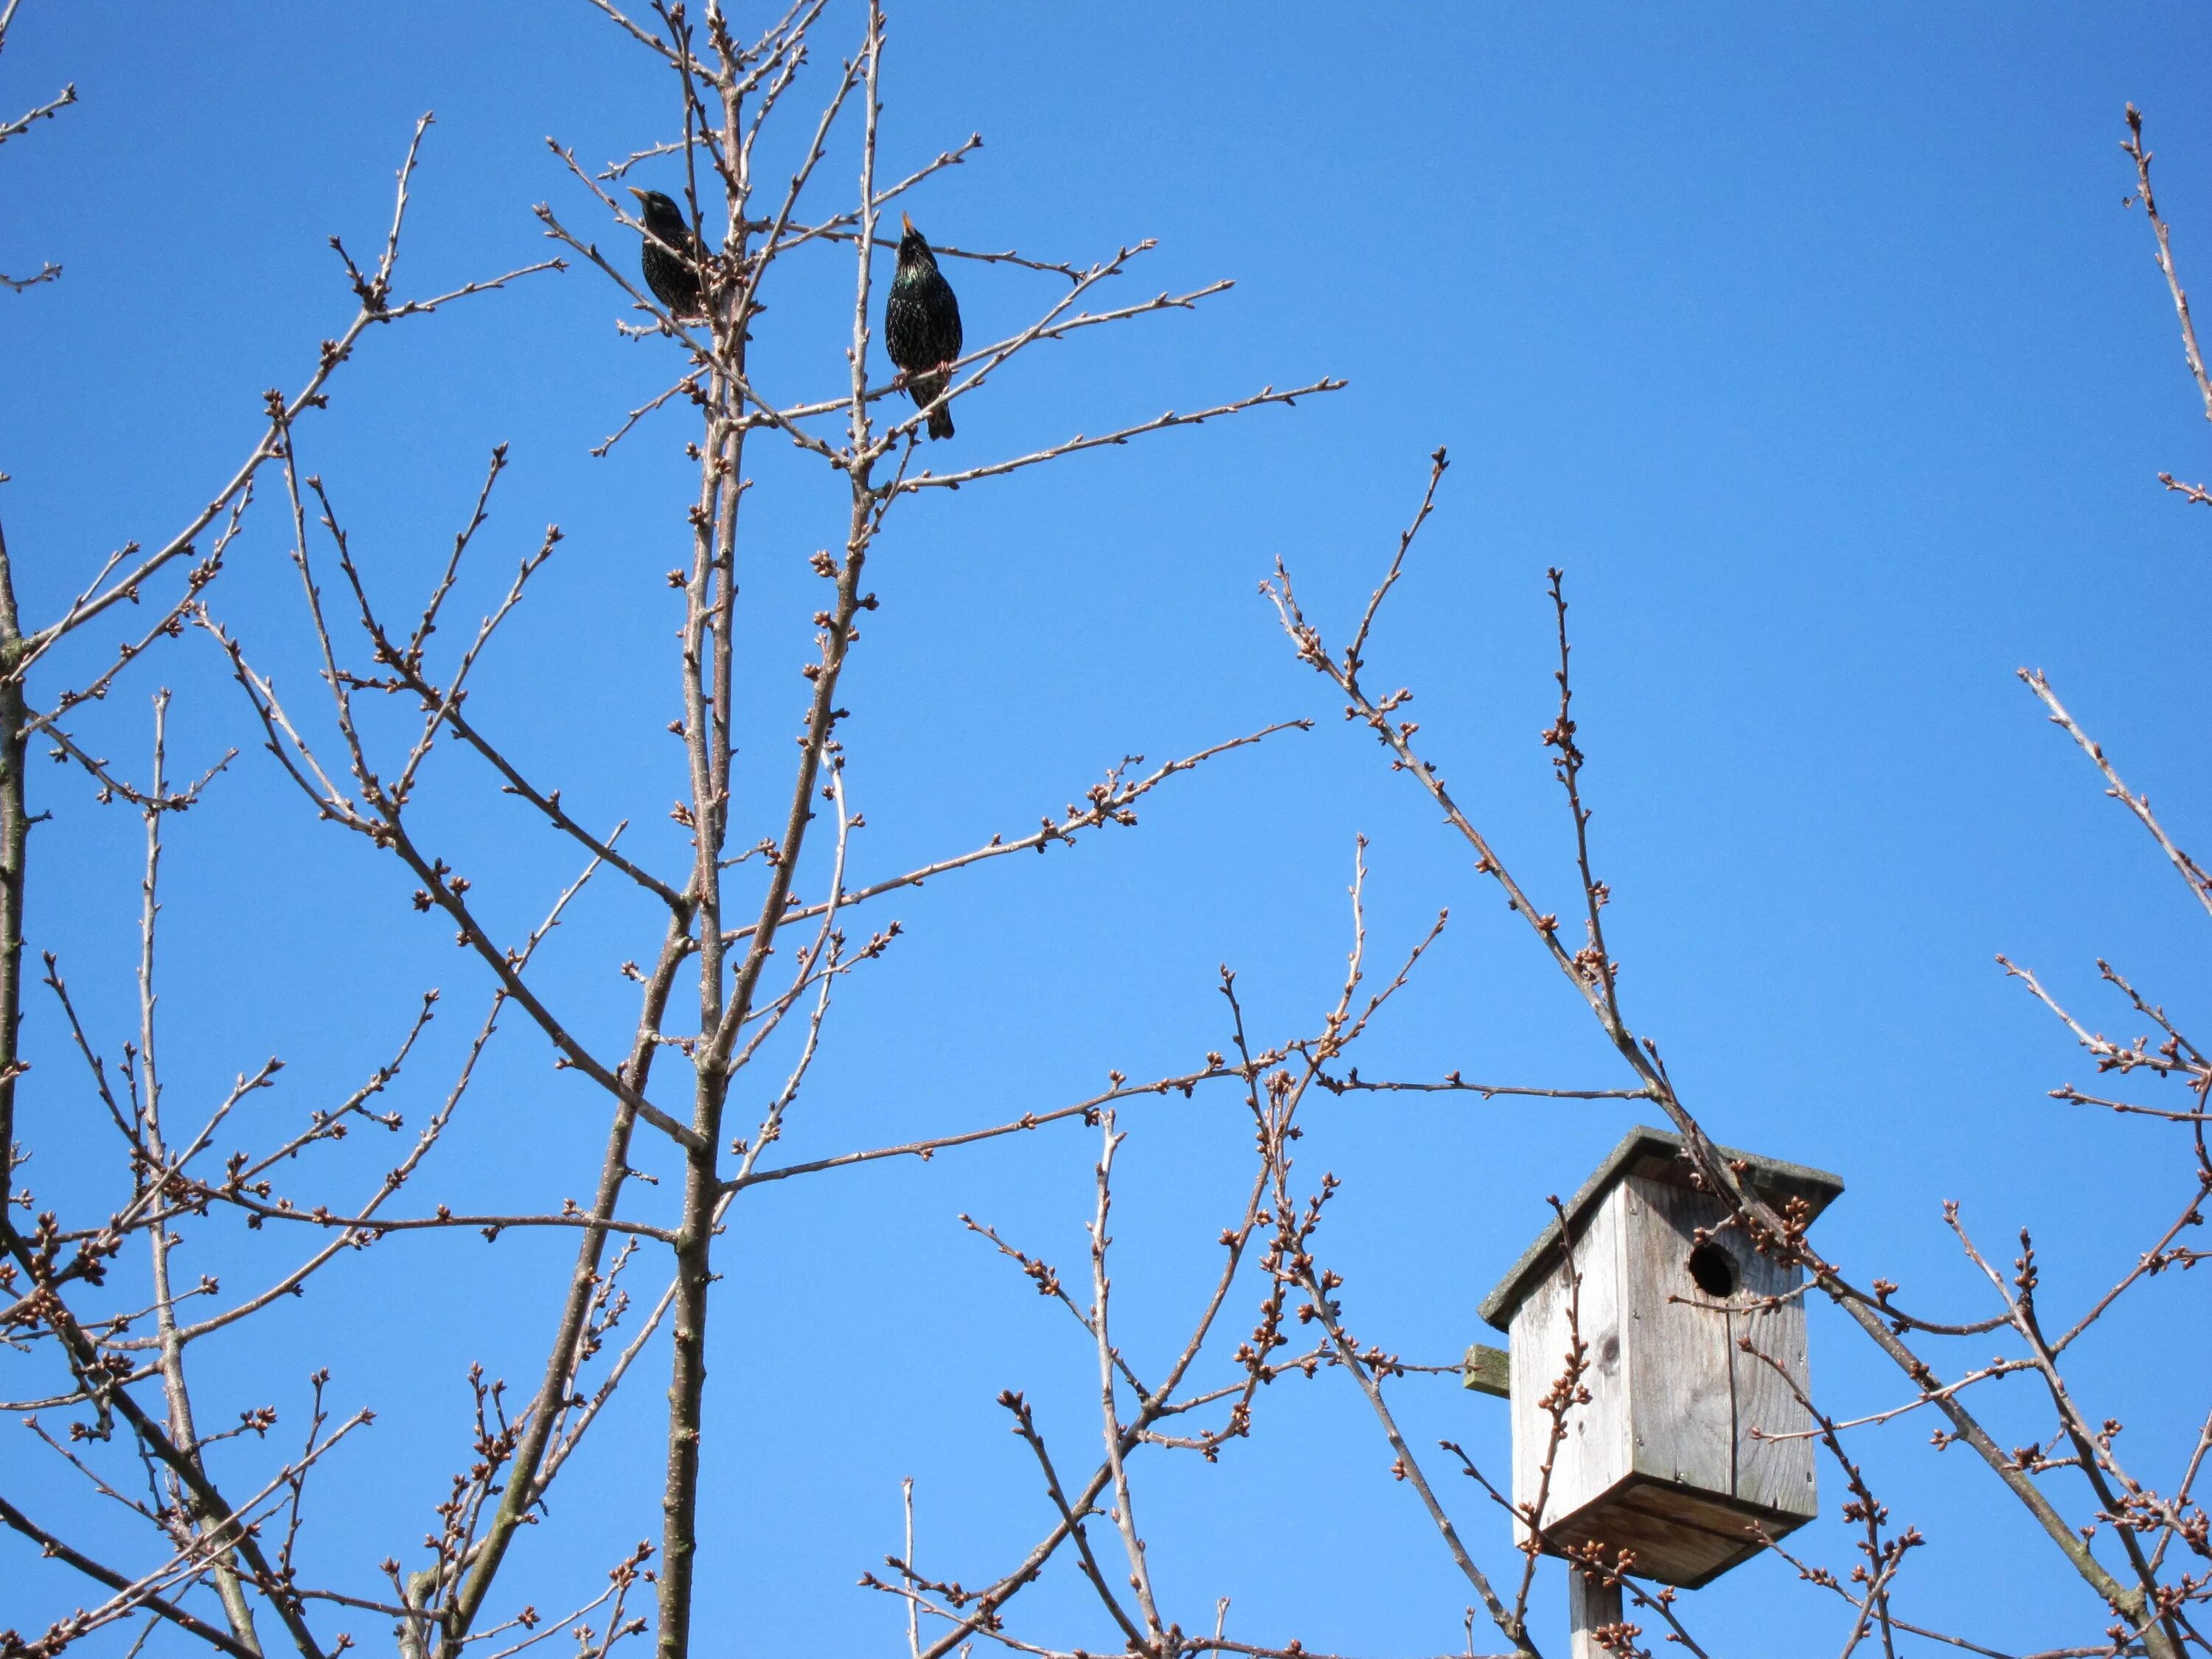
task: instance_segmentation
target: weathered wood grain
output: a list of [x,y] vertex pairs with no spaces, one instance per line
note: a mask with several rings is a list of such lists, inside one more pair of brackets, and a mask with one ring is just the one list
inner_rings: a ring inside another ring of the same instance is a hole
[[[1746,1502],[1793,1516],[1810,1517],[1817,1512],[1814,1443],[1808,1437],[1778,1440],[1759,1437],[1753,1431],[1801,1435],[1812,1426],[1810,1415],[1776,1370],[1754,1353],[1742,1351],[1738,1339],[1748,1339],[1753,1347],[1785,1368],[1800,1389],[1809,1390],[1805,1310],[1801,1297],[1771,1309],[1749,1308],[1730,1316],[1730,1361],[1735,1405],[1735,1493]],[[1788,1295],[1802,1286],[1802,1271],[1759,1255],[1731,1236],[1742,1268],[1742,1302]]]
[[1606,1626],[1620,1624],[1623,1618],[1623,1593],[1619,1584],[1608,1585],[1587,1579],[1582,1572],[1571,1569],[1568,1574],[1569,1586],[1568,1603],[1571,1640],[1571,1659],[1611,1659],[1606,1649],[1599,1644],[1594,1632]]
[[[1622,1279],[1620,1206],[1609,1202],[1588,1214],[1573,1253],[1581,1279],[1577,1323],[1589,1352],[1585,1379],[1592,1401],[1571,1413],[1545,1501],[1544,1522],[1568,1515],[1599,1497],[1629,1471],[1629,1403],[1620,1291]],[[1536,1503],[1551,1431],[1551,1418],[1539,1405],[1565,1370],[1569,1340],[1567,1278],[1563,1263],[1521,1304],[1511,1325],[1510,1394],[1514,1427],[1514,1498],[1516,1507]]]
[[1462,1364],[1462,1382],[1465,1389],[1504,1399],[1510,1398],[1510,1358],[1509,1351],[1478,1343],[1469,1346]]
[[1696,1524],[1674,1501],[1681,1495],[1632,1477],[1621,1489],[1577,1515],[1553,1533],[1555,1545],[1598,1546],[1609,1561],[1624,1549],[1634,1554],[1634,1574],[1669,1583],[1695,1586],[1760,1547],[1744,1533],[1742,1517],[1724,1513],[1717,1528]]
[[1692,1280],[1686,1266],[1696,1228],[1715,1226],[1725,1213],[1718,1200],[1685,1188],[1633,1175],[1616,1190],[1623,1196],[1626,1303],[1629,1310],[1634,1470],[1649,1476],[1726,1496],[1733,1492],[1735,1431],[1728,1315],[1698,1304],[1711,1300]]

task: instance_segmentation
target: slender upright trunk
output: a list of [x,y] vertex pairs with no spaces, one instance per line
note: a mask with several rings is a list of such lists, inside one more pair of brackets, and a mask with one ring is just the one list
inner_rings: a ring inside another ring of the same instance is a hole
[[[682,1214],[676,1246],[662,1553],[657,1595],[659,1659],[686,1659],[696,1572],[698,1495],[713,1239],[722,1195],[719,1162],[729,1081],[728,1060],[711,1040],[726,1016],[721,860],[730,820],[736,538],[744,431],[742,396],[732,381],[744,374],[750,304],[733,304],[727,289],[712,305],[715,366],[711,378],[687,601],[683,664],[687,745],[691,769],[701,1040],[695,1054],[693,1127],[701,1142],[686,1154]],[[742,274],[748,252],[743,175],[738,194],[727,203],[722,254],[731,270]],[[726,155],[742,155],[741,100],[726,87],[720,112]]]
[[[139,980],[141,1015],[137,1079],[139,1126],[146,1155],[139,1182],[158,1181],[168,1163],[161,1117],[161,1090],[156,1049],[155,965],[162,802],[166,795],[165,728],[167,694],[165,690],[156,700],[154,769],[147,793],[152,804],[144,808],[147,851],[143,890]],[[171,1442],[184,1457],[203,1463],[184,1364],[184,1348],[175,1316],[169,1255],[179,1241],[159,1214],[161,1200],[155,1199],[155,1221],[149,1232],[159,1352]],[[226,1546],[213,1557],[216,1586],[233,1636],[253,1653],[262,1652],[251,1603],[239,1574],[234,1551]],[[217,1530],[201,1503],[172,1476],[172,1498],[204,1538]]]
[[29,823],[25,770],[27,711],[23,686],[15,672],[25,652],[3,531],[0,531],[0,1246],[14,1243],[13,1209],[16,1081],[21,1069],[19,1048],[25,906],[25,877]]

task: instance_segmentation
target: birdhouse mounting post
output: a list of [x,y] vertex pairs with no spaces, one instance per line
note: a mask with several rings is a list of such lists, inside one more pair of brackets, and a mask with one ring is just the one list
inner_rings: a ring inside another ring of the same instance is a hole
[[1599,1640],[1597,1632],[1621,1624],[1624,1615],[1622,1587],[1616,1582],[1609,1584],[1571,1565],[1568,1574],[1568,1606],[1571,1659],[1610,1659],[1607,1650]]

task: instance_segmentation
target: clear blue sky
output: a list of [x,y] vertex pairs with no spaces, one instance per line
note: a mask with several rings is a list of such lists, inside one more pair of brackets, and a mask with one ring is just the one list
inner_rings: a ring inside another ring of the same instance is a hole
[[[1464,799],[1541,891],[1570,908],[1565,813],[1535,738],[1551,716],[1545,569],[1567,569],[1599,866],[1632,1017],[1661,1042],[1684,1093],[1717,1137],[1842,1172],[1829,1251],[1863,1279],[1878,1272],[1962,1316],[1987,1312],[1942,1233],[1951,1197],[1993,1252],[2036,1228],[2048,1295],[2075,1302],[2149,1243],[2144,1217],[2183,1196],[2156,1129],[2087,1118],[2043,1091],[2089,1079],[2065,1039],[1990,961],[1999,950],[2043,971],[2093,1025],[2134,1027],[2098,998],[2102,956],[2177,1011],[2201,1007],[2203,916],[2012,675],[2042,666],[2186,845],[2212,842],[2204,649],[2208,515],[2154,478],[2212,468],[2118,139],[2132,98],[2147,110],[2178,254],[2212,293],[2212,18],[2181,7],[911,6],[895,16],[884,154],[896,172],[980,130],[987,146],[911,210],[935,240],[1081,262],[1147,235],[1126,298],[1236,277],[1218,302],[1039,353],[960,414],[963,459],[1328,373],[1350,390],[902,509],[844,702],[869,878],[1024,830],[1120,756],[1156,760],[1297,715],[1320,720],[1161,793],[1136,831],[978,871],[883,906],[910,934],[848,993],[787,1144],[799,1156],[1043,1109],[1223,1047],[1217,963],[1243,970],[1248,1009],[1270,1036],[1310,1030],[1334,999],[1354,835],[1371,837],[1370,932],[1381,956],[1402,951],[1439,905],[1454,913],[1445,940],[1361,1062],[1369,1073],[1577,1085],[1625,1082],[1566,989],[1403,780],[1293,661],[1254,587],[1279,553],[1341,633],[1418,497],[1428,450],[1446,444],[1443,501],[1372,654]],[[663,137],[667,90],[650,63],[580,2],[360,8],[25,2],[0,74],[10,112],[74,79],[82,102],[0,154],[0,270],[61,261],[60,283],[0,300],[0,505],[33,618],[55,614],[111,548],[182,523],[252,446],[263,390],[295,384],[353,303],[325,242],[372,246],[414,117],[434,108],[400,286],[411,293],[543,257],[531,211],[591,212],[545,149],[549,133],[596,164]],[[1075,1331],[955,1220],[962,1210],[1073,1266],[1096,1144],[1078,1132],[785,1190],[738,1206],[714,1363],[702,1624],[717,1651],[845,1654],[902,1640],[893,1606],[852,1587],[896,1542],[900,1477],[917,1480],[924,1566],[972,1582],[993,1576],[1045,1527],[1047,1510],[992,1396],[1025,1389],[1071,1461],[1095,1444],[1095,1376]],[[592,822],[636,819],[638,843],[672,867],[672,628],[688,471],[673,417],[595,462],[586,450],[672,372],[661,347],[617,339],[618,296],[586,270],[370,339],[302,447],[386,592],[411,594],[444,554],[487,452],[514,457],[466,620],[556,520],[568,538],[471,707]],[[168,1085],[205,1099],[271,1051],[291,1062],[258,1135],[356,1084],[384,1056],[423,988],[446,990],[446,1018],[398,1103],[417,1122],[442,1090],[484,993],[441,927],[413,917],[397,868],[308,820],[204,640],[169,647],[87,721],[85,739],[129,764],[144,752],[147,695],[173,684],[179,769],[246,750],[204,807],[176,826],[166,935]],[[1257,1434],[1207,1468],[1164,1466],[1147,1498],[1152,1557],[1180,1617],[1236,1597],[1231,1632],[1368,1654],[1441,1653],[1459,1642],[1460,1585],[1344,1377],[1277,1386]],[[446,1473],[464,1456],[462,1370],[471,1358],[521,1386],[541,1362],[567,1240],[417,1241],[347,1263],[272,1322],[298,1361],[215,1346],[210,1398],[286,1411],[289,1443],[313,1364],[381,1415],[372,1440],[331,1473],[322,1559],[367,1566],[428,1525]],[[1346,1179],[1332,1226],[1355,1328],[1412,1358],[1455,1358],[1481,1334],[1474,1309],[1542,1218],[1632,1120],[1616,1106],[1324,1103],[1310,1127],[1304,1173]],[[2026,1650],[2089,1638],[2103,1619],[2046,1569],[1992,1480],[1909,1423],[1864,1446],[1882,1497],[1931,1544],[1906,1573],[1903,1608]],[[1156,1366],[1239,1199],[1248,1135],[1227,1100],[1131,1110],[1118,1279],[1132,1356]],[[112,1046],[129,1019],[137,823],[46,769],[32,945],[60,951],[88,1016]],[[799,703],[807,554],[836,535],[836,495],[777,455],[761,461],[747,585],[756,807],[742,845],[767,830]],[[601,1121],[512,1020],[497,1066],[419,1198],[582,1196]],[[549,1610],[658,1524],[659,1353],[528,1539],[507,1589]],[[2172,1380],[2203,1375],[2202,1285],[2160,1280],[2081,1375],[2169,1479],[2182,1436]],[[437,772],[452,859],[519,930],[574,871],[560,845],[465,767]],[[596,1037],[635,1018],[623,957],[645,957],[656,925],[626,896],[596,893],[548,959],[548,984]],[[46,1004],[33,1004],[32,1176],[55,1199],[90,1205],[94,1111]],[[1689,1599],[1717,1651],[1819,1650],[1841,1633],[1778,1561]],[[277,516],[242,542],[217,606],[304,698],[313,690]],[[835,385],[845,269],[770,295],[770,350],[792,386]],[[1504,1408],[1442,1382],[1401,1385],[1416,1445],[1459,1438],[1506,1468]],[[1827,1310],[1815,1310],[1813,1364],[1844,1413],[1893,1402],[1899,1382]],[[86,1594],[0,1539],[0,1621],[38,1628]],[[1054,280],[996,269],[956,271],[971,339],[1025,319]],[[1099,1640],[1065,1585],[1039,1590],[1029,1630]],[[1463,1529],[1502,1571],[1504,1518],[1455,1490]],[[390,1160],[349,1143],[319,1191],[352,1193]],[[51,1512],[93,1523],[58,1474]]]

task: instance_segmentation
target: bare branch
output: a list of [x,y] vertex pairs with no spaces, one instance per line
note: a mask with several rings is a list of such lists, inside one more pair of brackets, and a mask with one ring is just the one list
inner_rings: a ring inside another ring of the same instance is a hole
[[2134,199],[2140,202],[2154,233],[2157,262],[2167,284],[2177,314],[2187,365],[2200,392],[2208,421],[2212,421],[2212,379],[2198,346],[2187,300],[2171,254],[2168,228],[2157,207],[2150,180],[2152,154],[2142,147],[2142,118],[2140,111],[2130,102],[2124,112],[2130,134],[2121,143],[2136,167],[2137,187]]

